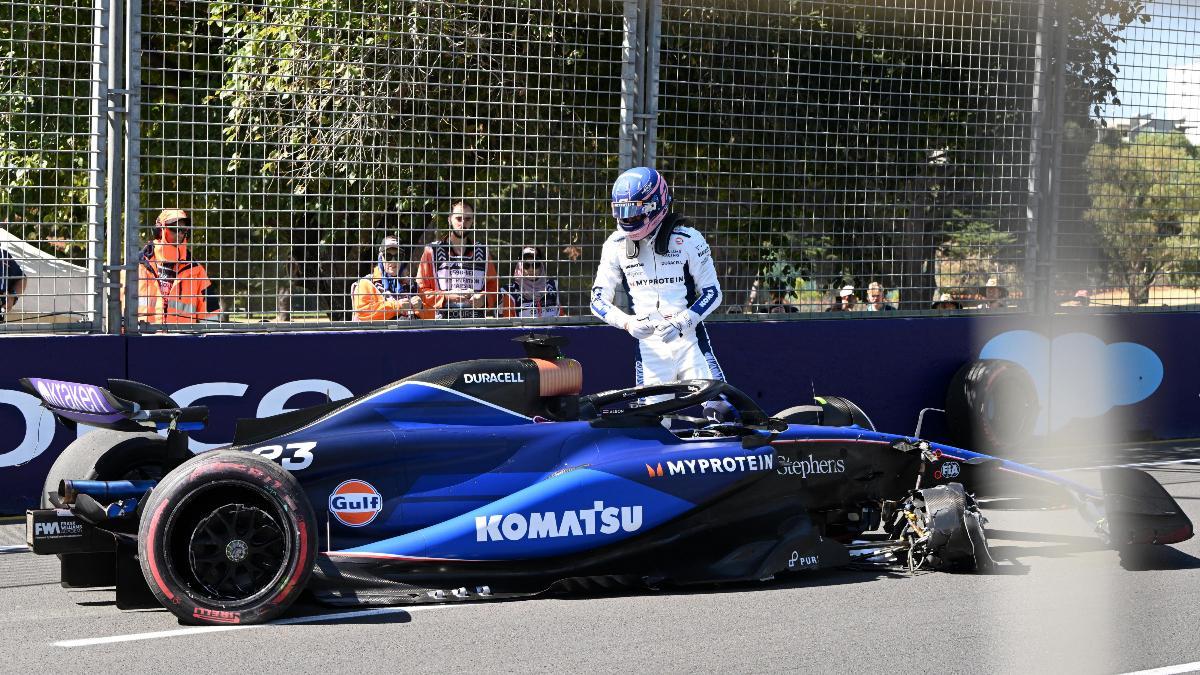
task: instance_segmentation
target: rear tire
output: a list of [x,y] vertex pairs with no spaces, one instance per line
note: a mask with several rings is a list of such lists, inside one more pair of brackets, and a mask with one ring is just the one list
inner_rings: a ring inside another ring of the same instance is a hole
[[[802,424],[826,426],[851,426],[855,425],[875,431],[873,423],[864,411],[849,399],[838,396],[826,395],[816,397],[813,404],[793,406],[777,413],[774,417],[792,424]],[[820,411],[813,410],[814,406],[820,406]]]
[[151,493],[140,520],[139,556],[144,578],[159,601],[185,624],[245,624],[266,622],[283,613],[305,588],[312,570],[318,548],[315,514],[295,477],[275,463],[249,452],[230,450],[206,453],[184,463],[169,474]]
[[166,440],[154,432],[127,432],[98,429],[80,437],[69,445],[54,462],[46,477],[40,498],[41,508],[54,508],[48,498],[48,493],[57,493],[61,480],[141,480],[156,479],[163,476],[166,457]]

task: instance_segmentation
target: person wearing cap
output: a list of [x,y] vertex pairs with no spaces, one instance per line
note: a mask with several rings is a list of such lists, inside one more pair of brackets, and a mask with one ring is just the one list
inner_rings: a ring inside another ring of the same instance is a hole
[[421,297],[414,285],[406,276],[407,264],[400,262],[401,250],[398,238],[389,235],[384,237],[379,247],[377,260],[370,274],[356,282],[352,290],[353,320],[358,321],[371,321],[422,318],[432,318],[432,312],[426,311]]
[[1000,309],[1010,307],[1005,299],[1009,293],[1005,287],[1000,285],[997,277],[990,277],[987,281],[983,289],[983,295],[984,301],[977,306],[976,309]]
[[859,311],[858,303],[858,299],[853,285],[846,285],[839,291],[838,296],[842,311]]
[[938,298],[931,305],[931,309],[938,310],[961,310],[962,308],[961,304],[948,293],[941,293]]
[[521,260],[513,266],[512,283],[505,287],[501,295],[502,305],[502,317],[554,317],[562,315],[556,281],[547,277],[544,265],[537,247],[525,247],[521,253]]
[[897,310],[895,306],[888,302],[882,286],[879,282],[873,281],[868,285],[866,311],[890,311]]
[[8,312],[12,310],[20,294],[24,291],[27,280],[22,268],[8,252],[0,247],[0,322],[3,322]]
[[418,267],[417,284],[425,307],[436,312],[437,318],[457,318],[477,316],[497,306],[499,291],[499,278],[485,243],[473,241],[470,233],[474,222],[474,209],[469,203],[460,201],[453,205],[448,219],[450,228],[446,235],[425,247]]
[[155,221],[152,241],[143,248],[139,257],[138,300],[137,320],[149,323],[195,323],[215,320],[220,310],[219,299],[203,265],[194,261],[189,254],[191,220],[187,211],[179,209],[166,209],[161,212]]

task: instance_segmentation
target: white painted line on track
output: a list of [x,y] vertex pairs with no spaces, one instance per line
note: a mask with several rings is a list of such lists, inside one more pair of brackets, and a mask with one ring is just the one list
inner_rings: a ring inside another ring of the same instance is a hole
[[359,618],[402,613],[409,613],[463,606],[467,605],[425,605],[427,606],[388,607],[286,618],[262,624],[216,626],[200,626],[153,632],[59,641],[52,643],[52,646],[72,648],[137,641],[260,628],[279,625],[289,625]]
[[1173,460],[1169,460],[1154,462],[1149,462],[1081,467],[1062,469],[1046,469],[1052,473],[1058,473],[1115,468],[1134,468],[1164,466],[1179,464],[1185,464],[1200,463],[1200,458],[1190,458],[1192,459]]
[[90,638],[60,641],[51,644],[58,647],[71,648],[144,640],[199,634],[249,629],[258,627],[254,625],[234,625],[232,626],[202,626],[163,631],[123,635],[95,638]]
[[1200,662],[1193,662],[1193,663],[1162,667],[1161,668],[1138,671],[1131,673],[1127,673],[1124,675],[1175,675],[1200,671]]

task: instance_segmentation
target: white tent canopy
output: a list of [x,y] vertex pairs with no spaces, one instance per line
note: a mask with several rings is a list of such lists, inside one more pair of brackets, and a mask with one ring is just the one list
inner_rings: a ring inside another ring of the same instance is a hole
[[26,287],[13,308],[6,317],[8,322],[33,322],[37,323],[86,321],[90,318],[93,299],[90,280],[86,268],[62,260],[44,252],[20,239],[4,228],[0,228],[0,245],[21,267],[27,279]]

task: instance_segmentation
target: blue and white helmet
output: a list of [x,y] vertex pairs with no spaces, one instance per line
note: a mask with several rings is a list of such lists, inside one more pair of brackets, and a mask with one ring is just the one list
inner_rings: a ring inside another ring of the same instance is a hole
[[666,216],[671,199],[669,188],[664,178],[655,169],[647,167],[637,167],[622,173],[615,182],[612,191],[612,210],[621,231],[625,232],[630,240],[637,241],[645,238],[654,232]]

